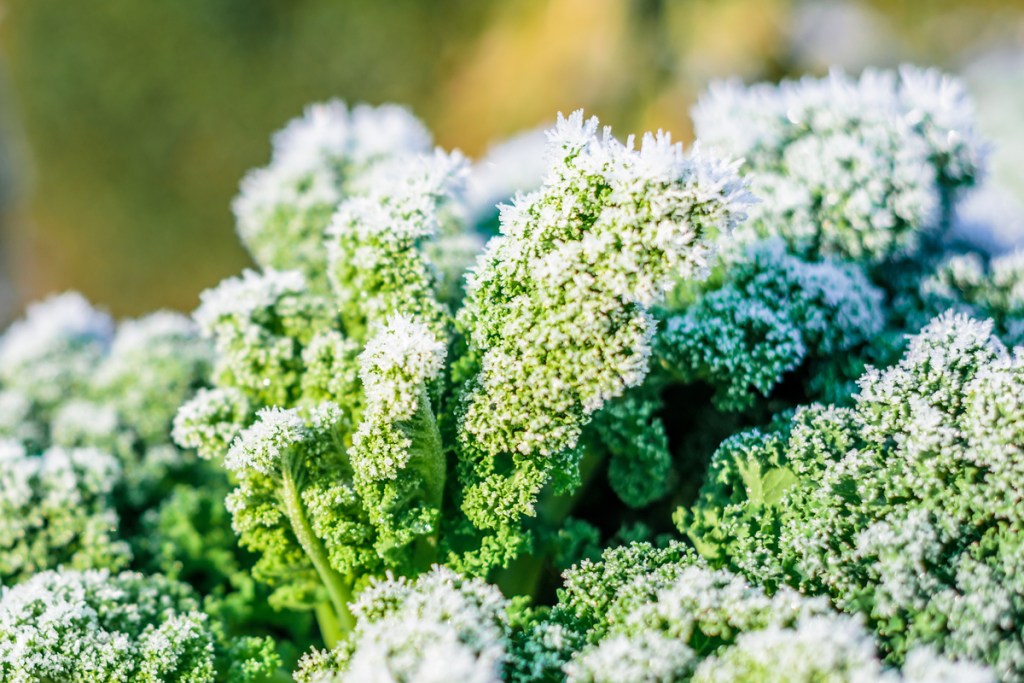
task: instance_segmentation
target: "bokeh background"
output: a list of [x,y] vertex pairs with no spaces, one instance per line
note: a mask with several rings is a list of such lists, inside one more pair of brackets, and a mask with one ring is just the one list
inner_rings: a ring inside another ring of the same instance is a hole
[[983,130],[995,144],[992,183],[974,204],[979,212],[998,210],[1005,216],[1003,243],[1013,241],[1024,196],[1024,1],[677,0],[176,0],[167,3],[132,0],[0,0],[0,318],[6,319],[30,299],[72,287],[118,314],[131,315],[159,307],[193,309],[200,291],[249,263],[236,239],[229,204],[244,171],[268,160],[268,135],[310,102],[334,97],[374,103],[394,101],[409,105],[432,128],[440,145],[479,156],[493,141],[550,122],[556,112],[584,107],[623,134],[661,127],[689,140],[688,108],[709,79],[734,76],[750,81],[822,72],[835,63],[855,72],[867,65],[932,64],[964,75],[977,101]]

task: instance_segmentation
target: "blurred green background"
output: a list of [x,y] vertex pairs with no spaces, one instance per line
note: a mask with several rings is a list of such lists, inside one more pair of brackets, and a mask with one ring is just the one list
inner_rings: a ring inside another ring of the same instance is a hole
[[235,237],[229,205],[244,170],[267,162],[270,133],[312,101],[330,98],[408,104],[433,130],[439,144],[476,155],[504,136],[551,121],[556,111],[585,107],[623,135],[661,126],[688,140],[688,107],[710,78],[735,75],[751,81],[821,71],[834,62],[855,71],[866,65],[933,64],[965,74],[977,97],[984,129],[1001,145],[994,160],[998,184],[1011,196],[1024,186],[1024,2],[977,0],[970,2],[798,2],[794,0],[433,0],[175,0],[169,3],[134,0],[0,0],[0,213],[3,263],[0,317],[9,317],[25,300],[73,287],[119,314],[135,314],[158,307],[193,308],[199,292],[248,263]]

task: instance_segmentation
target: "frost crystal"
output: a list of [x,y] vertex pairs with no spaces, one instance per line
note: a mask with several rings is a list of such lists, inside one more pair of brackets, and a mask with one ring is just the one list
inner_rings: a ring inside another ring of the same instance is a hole
[[271,474],[282,465],[282,460],[290,449],[307,438],[305,422],[295,411],[278,408],[264,408],[257,415],[257,421],[241,433],[232,444],[224,461],[226,467],[231,470],[251,469],[264,474]]
[[437,377],[444,363],[446,350],[425,325],[403,316],[394,316],[387,321],[387,326],[369,342],[360,358],[362,367],[361,376],[366,393],[366,399],[371,412],[379,411],[388,414],[391,419],[400,420],[409,419],[417,408],[419,395],[423,385]]

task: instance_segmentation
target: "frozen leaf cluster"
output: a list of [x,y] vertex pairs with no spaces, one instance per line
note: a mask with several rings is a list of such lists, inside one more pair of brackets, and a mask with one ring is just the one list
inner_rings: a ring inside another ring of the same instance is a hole
[[[0,584],[14,586],[42,571],[56,569],[160,572],[191,581],[202,592],[204,609],[223,617],[224,628],[260,632],[266,623],[276,623],[263,604],[266,598],[249,574],[251,560],[240,550],[223,508],[228,488],[224,473],[174,445],[170,438],[171,424],[180,404],[207,383],[214,351],[188,316],[164,311],[116,324],[77,294],[68,293],[38,303],[0,339],[10,352],[0,395],[8,409],[3,414],[4,454],[0,468]],[[41,390],[55,383],[61,388],[59,398],[53,400]],[[42,342],[31,348],[25,333]],[[22,352],[10,351],[25,343]],[[292,631],[301,639],[301,627]]]
[[121,475],[121,465],[113,456],[94,449],[70,449],[54,446],[40,454],[30,455],[19,442],[0,442],[0,586],[16,583],[44,570],[61,566],[80,569],[99,567],[122,568],[132,556],[128,545],[116,537],[119,520],[111,494]]
[[[114,574],[104,571],[39,572],[31,580],[0,593],[0,677],[12,683],[99,681],[121,681],[128,683],[214,683],[228,680],[228,673],[247,670],[253,677],[234,676],[233,681],[256,680],[255,674],[272,672],[277,663],[274,658],[231,663],[226,645],[188,587],[159,577],[148,577],[132,572]],[[249,643],[243,644],[261,654],[268,654]]]
[[[192,320],[167,312],[117,324],[73,293],[42,302],[0,339],[0,664],[0,679],[278,683],[290,668],[302,683],[355,681],[572,683],[805,681],[908,682],[1024,680],[1024,492],[1022,355],[1021,257],[983,255],[948,235],[962,191],[979,182],[984,157],[960,83],[937,72],[906,69],[770,85],[713,87],[694,113],[703,144],[686,151],[663,133],[620,141],[580,112],[559,119],[541,149],[535,133],[473,165],[459,153],[434,150],[423,126],[402,108],[316,104],[274,136],[270,164],[247,175],[234,206],[239,231],[256,265],[203,293]],[[515,194],[495,215],[479,204]]]
[[108,315],[95,309],[78,293],[69,292],[32,305],[28,309],[24,318],[11,325],[0,340],[0,377],[6,390],[18,392],[26,399],[47,408],[59,403],[63,397],[81,390],[87,383],[97,362],[104,355],[113,335],[114,323]]
[[181,458],[166,451],[173,450],[167,431],[179,404],[201,385],[212,361],[212,352],[188,317],[168,312],[159,312],[115,326],[111,318],[75,293],[65,293],[30,306],[25,318],[13,324],[0,339],[0,402],[8,408],[0,422],[0,433],[25,443],[29,450],[41,450],[52,444],[95,447],[109,452],[125,462]]
[[[598,122],[576,113],[559,121],[549,140],[549,168],[541,189],[518,197],[501,214],[501,235],[492,240],[469,276],[466,303],[458,316],[476,372],[461,395],[459,443],[469,465],[464,510],[476,526],[499,527],[519,515],[532,513],[535,495],[551,476],[572,481],[578,456],[574,456],[583,427],[598,408],[642,382],[647,373],[656,323],[651,311],[680,277],[701,277],[707,269],[717,236],[728,233],[742,217],[749,198],[732,165],[685,152],[666,135],[646,136],[640,148],[598,132]],[[511,472],[495,466],[504,458],[511,459]]]
[[[458,154],[417,154],[381,149],[349,169],[344,192],[332,198],[329,217],[310,235],[312,253],[293,252],[292,270],[247,271],[204,293],[195,319],[217,349],[213,385],[182,406],[175,421],[174,439],[229,469],[236,489],[228,498],[234,526],[244,546],[260,554],[253,574],[276,587],[275,604],[310,606],[330,593],[334,611],[345,615],[354,585],[389,568],[427,567],[436,551],[438,515],[446,474],[434,412],[449,332],[449,311],[439,295],[443,277],[427,251],[461,229],[452,205],[466,164]],[[387,135],[396,132],[394,108],[357,108],[362,123]],[[322,118],[315,127],[320,139],[341,139],[364,132],[345,132],[342,119]],[[303,131],[310,114],[284,129]],[[287,244],[291,238],[281,232],[273,238]]]
[[991,318],[1001,339],[1010,346],[1016,346],[1024,342],[1024,325],[1021,321],[1024,316],[1024,252],[1011,252],[989,258],[975,252],[949,255],[920,286],[921,296],[926,312],[952,307],[980,318]]
[[158,505],[177,480],[190,472],[191,460],[170,442],[169,427],[179,404],[203,382],[213,355],[188,317],[163,311],[118,324],[75,293],[65,293],[30,306],[24,319],[13,324],[0,338],[0,432],[4,440],[2,464],[2,528],[0,583],[15,583],[38,571],[65,566],[79,569],[124,567],[135,555],[134,525],[122,526],[122,517],[134,518],[144,508]]
[[806,591],[829,595],[844,611],[863,614],[894,661],[901,661],[916,644],[933,644],[947,655],[988,662],[1001,680],[1017,680],[1024,670],[1024,641],[1020,633],[1024,588],[1021,583],[1022,467],[1020,427],[1023,397],[1021,359],[992,335],[992,324],[948,313],[931,322],[910,344],[903,358],[892,368],[866,372],[852,408],[809,407],[765,430],[755,430],[732,437],[716,453],[699,500],[692,513],[678,517],[703,554],[714,563],[730,567],[767,586],[791,585]]
[[787,587],[770,594],[727,570],[714,570],[677,545],[658,549],[644,543],[608,550],[599,562],[586,562],[566,572],[557,604],[529,626],[532,637],[515,650],[515,664],[522,680],[560,680],[559,670],[570,683],[658,683],[680,681],[736,683],[743,681],[948,681],[961,680],[994,681],[992,673],[980,666],[943,660],[925,648],[913,653],[918,673],[908,669],[904,676],[882,663],[870,633],[857,618],[835,613],[825,598],[808,598]]
[[662,361],[681,382],[705,381],[716,389],[714,401],[721,410],[742,410],[751,407],[756,396],[768,397],[784,376],[802,366],[808,358],[823,358],[850,352],[872,339],[884,326],[883,292],[869,281],[863,270],[854,264],[827,259],[810,263],[788,253],[780,240],[753,243],[743,259],[727,270],[722,286],[707,292],[680,314],[670,317],[659,341]]
[[744,169],[751,180],[751,191],[761,200],[752,210],[745,234],[749,237],[781,235],[799,252],[813,252],[867,261],[879,261],[916,248],[922,230],[949,226],[948,212],[960,189],[977,183],[985,150],[974,128],[972,107],[961,82],[937,71],[904,66],[898,72],[867,70],[858,79],[836,70],[823,79],[806,78],[778,85],[760,84],[747,87],[733,80],[714,84],[692,111],[697,136],[710,148],[745,160]]
[[376,108],[361,104],[350,110],[343,102],[335,100],[309,106],[303,116],[292,121],[274,136],[271,162],[266,166],[252,171],[243,179],[240,192],[233,204],[239,235],[257,263],[264,268],[288,269],[301,268],[310,276],[322,276],[327,267],[322,238],[336,207],[350,192],[351,181],[377,164],[426,152],[431,146],[431,136],[420,122],[406,109],[391,104]]
[[[199,392],[178,411],[173,434],[178,443],[226,466],[234,484],[227,504],[242,545],[259,554],[252,574],[275,588],[274,604],[320,609],[327,603],[342,634],[356,623],[348,604],[374,576],[419,574],[439,560],[477,576],[508,563],[531,545],[532,535],[523,525],[544,485],[553,479],[563,491],[575,480],[581,431],[595,411],[644,379],[655,325],[652,308],[680,278],[700,277],[707,268],[717,238],[739,222],[749,198],[732,165],[684,151],[664,135],[620,143],[579,113],[561,121],[549,140],[545,186],[503,211],[501,232],[469,276],[460,314],[452,316],[461,299],[445,282],[444,248],[473,233],[463,220],[459,197],[467,163],[458,153],[396,154],[353,169],[316,238],[321,250],[315,257],[295,249],[289,271],[267,262],[204,293],[194,319],[216,348],[212,388]],[[627,494],[639,506],[668,490],[643,484],[644,475],[668,469],[666,446],[647,450],[622,441],[616,461],[631,471]],[[625,402],[619,423],[658,429],[650,410],[638,422]],[[528,424],[515,442],[499,439]],[[316,133],[326,140],[329,119]]]
[[465,161],[458,153],[448,154],[439,151],[432,155],[383,165],[359,179],[364,191],[342,203],[327,228],[328,272],[333,292],[348,334],[354,337],[363,337],[367,328],[381,324],[391,315],[402,314],[429,322],[436,334],[443,334],[449,312],[436,296],[441,276],[424,250],[425,244],[442,236],[444,222],[453,218],[447,214],[467,172]]

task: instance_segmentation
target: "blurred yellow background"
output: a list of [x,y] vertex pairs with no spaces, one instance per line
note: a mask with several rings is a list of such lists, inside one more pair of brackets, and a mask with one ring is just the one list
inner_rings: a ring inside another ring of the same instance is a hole
[[1024,192],[1024,187],[1024,73],[1024,1],[798,2],[794,0],[434,0],[177,0],[173,2],[33,0],[0,0],[0,207],[3,265],[0,316],[7,317],[27,299],[73,287],[119,314],[135,314],[158,307],[193,308],[202,289],[239,270],[249,261],[235,238],[229,204],[244,170],[267,162],[270,133],[312,101],[330,98],[408,104],[432,128],[439,144],[477,155],[502,137],[552,121],[555,113],[585,107],[622,135],[661,127],[689,139],[688,108],[709,79],[735,75],[749,81],[820,72],[835,63],[856,71],[866,65],[890,66],[906,60],[964,73],[982,103],[982,122],[1008,151],[995,161],[1001,177]]

